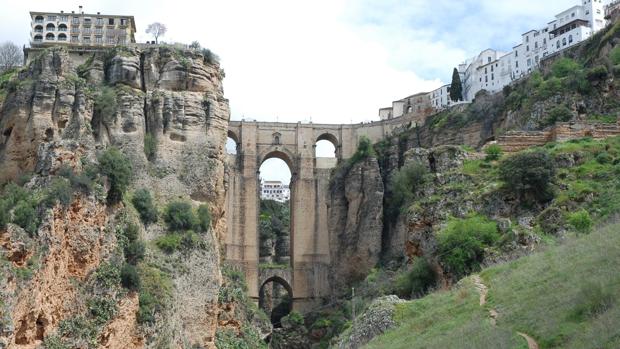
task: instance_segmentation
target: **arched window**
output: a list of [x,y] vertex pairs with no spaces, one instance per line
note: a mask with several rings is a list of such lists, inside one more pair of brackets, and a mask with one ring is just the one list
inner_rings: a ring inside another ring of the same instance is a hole
[[58,35],[58,41],[67,41],[67,37],[66,34],[62,33]]
[[43,36],[41,35],[35,35],[34,38],[34,42],[42,42],[43,40]]
[[53,41],[55,39],[55,35],[52,33],[48,33],[45,38],[48,41]]
[[569,35],[569,44],[572,43],[573,43],[573,36],[571,35]]
[[34,29],[35,33],[42,33],[43,31],[43,26],[41,25],[36,25]]
[[560,41],[557,41],[557,46],[556,44],[558,50],[559,48],[560,50]]
[[67,31],[67,25],[65,24],[60,24],[58,27],[58,31],[65,32]]
[[565,46],[567,45],[566,38],[563,38],[562,41],[562,45]]
[[44,17],[39,15],[40,16],[36,16],[35,19],[35,23],[43,23],[44,19]]
[[262,284],[259,291],[259,307],[268,314],[270,314],[270,320],[275,328],[281,328],[281,319],[292,311],[292,300],[293,298],[292,289],[286,281],[278,277],[272,277]]
[[46,26],[46,31],[55,31],[56,28],[54,24],[50,23],[49,22]]

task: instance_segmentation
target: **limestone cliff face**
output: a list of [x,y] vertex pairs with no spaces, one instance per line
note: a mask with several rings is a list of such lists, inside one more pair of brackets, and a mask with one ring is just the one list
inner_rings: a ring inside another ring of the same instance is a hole
[[[229,116],[228,102],[223,95],[223,73],[218,64],[210,63],[199,52],[153,47],[145,50],[121,48],[93,55],[79,66],[66,50],[55,48],[42,51],[16,77],[0,110],[0,184],[14,179],[25,173],[35,173],[34,186],[44,187],[46,176],[56,174],[61,165],[68,165],[79,171],[82,160],[95,161],[97,154],[108,146],[117,147],[131,159],[134,175],[133,188],[149,188],[161,205],[173,199],[184,198],[209,205],[213,218],[213,232],[204,238],[209,249],[191,252],[181,262],[184,272],[172,273],[174,288],[171,309],[157,321],[166,325],[166,333],[157,333],[158,327],[151,330],[138,329],[136,323],[137,295],[130,295],[119,300],[117,317],[106,325],[99,342],[102,348],[152,347],[158,343],[153,337],[166,335],[172,347],[196,346],[214,347],[218,308],[218,293],[221,282],[220,265],[220,238],[225,231],[224,210],[224,149]],[[35,347],[49,334],[55,332],[59,322],[80,311],[71,303],[78,287],[105,261],[116,247],[114,228],[104,229],[114,218],[119,207],[108,207],[96,198],[78,196],[67,211],[56,209],[47,218],[30,244],[47,247],[41,252],[40,264],[30,281],[21,283],[6,279],[7,274],[0,274],[3,300],[11,314],[11,328],[0,330],[0,338],[15,348]],[[29,253],[13,228],[0,233],[0,250],[8,252],[18,264]],[[104,89],[112,91],[115,107],[112,113],[102,112],[98,98]],[[163,226],[155,224],[142,231],[141,235],[150,240],[162,234]],[[145,153],[145,139],[155,146],[149,157]],[[147,255],[151,263],[162,264],[157,255]]]
[[348,168],[340,169],[341,173],[335,176],[332,180],[328,201],[328,208],[332,269],[331,278],[332,287],[337,290],[351,283],[364,278],[373,267],[380,261],[383,221],[383,203],[384,188],[378,163],[375,158],[368,158]]

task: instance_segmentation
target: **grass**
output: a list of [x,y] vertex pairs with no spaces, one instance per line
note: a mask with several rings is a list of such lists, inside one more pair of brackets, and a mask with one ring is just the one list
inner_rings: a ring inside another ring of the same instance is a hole
[[[565,244],[531,256],[499,266],[484,270],[481,274],[485,284],[489,287],[488,302],[485,306],[479,306],[479,297],[471,278],[464,279],[454,290],[432,294],[422,299],[398,305],[396,317],[398,327],[369,343],[368,348],[527,348],[525,340],[517,336],[515,332],[524,332],[534,338],[542,348],[616,348],[620,346],[620,275],[617,271],[617,266],[620,261],[620,224],[613,224],[582,238],[574,238]],[[489,309],[496,309],[499,314],[496,328],[490,324],[488,313]],[[582,311],[595,308],[595,312]]]

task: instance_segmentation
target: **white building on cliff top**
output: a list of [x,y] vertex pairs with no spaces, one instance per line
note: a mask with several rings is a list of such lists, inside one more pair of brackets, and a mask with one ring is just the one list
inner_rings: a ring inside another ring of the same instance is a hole
[[[541,60],[575,45],[589,38],[595,33],[606,26],[605,13],[609,12],[607,8],[609,1],[597,0],[582,0],[582,4],[572,7],[557,14],[555,19],[540,29],[529,31],[521,35],[521,43],[513,47],[513,51],[506,53],[491,49],[484,50],[478,55],[459,65],[458,68],[463,86],[463,99],[470,103],[480,91],[485,90],[492,93],[498,92],[514,81],[526,76],[537,69]],[[414,96],[427,95],[421,108],[425,108],[426,99],[430,100],[433,111],[439,111],[455,104],[445,92],[450,90],[450,85],[444,85],[438,89],[427,93],[422,93]],[[392,108],[383,108],[379,110],[379,116],[381,120],[389,119],[407,115],[407,110],[403,109],[406,99],[393,102]],[[414,110],[420,109],[415,103],[408,106]]]

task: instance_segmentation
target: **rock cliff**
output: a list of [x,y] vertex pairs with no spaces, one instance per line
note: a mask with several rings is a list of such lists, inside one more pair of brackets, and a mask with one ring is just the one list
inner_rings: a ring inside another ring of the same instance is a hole
[[[221,282],[220,263],[220,239],[225,231],[224,210],[224,151],[229,115],[228,101],[224,97],[222,83],[224,74],[217,63],[212,63],[198,51],[186,51],[163,47],[154,47],[146,49],[117,48],[93,54],[85,60],[57,47],[32,53],[30,64],[18,71],[9,83],[0,113],[0,183],[14,181],[26,174],[34,175],[28,185],[34,190],[44,190],[53,176],[66,166],[79,173],[106,148],[116,147],[131,160],[134,175],[131,188],[148,188],[154,195],[157,206],[181,198],[209,205],[212,217],[212,230],[203,238],[207,248],[193,251],[188,254],[167,256],[148,247],[145,263],[169,274],[173,284],[170,304],[151,325],[140,325],[135,321],[139,300],[135,293],[107,295],[115,302],[115,315],[102,326],[98,336],[88,346],[107,348],[153,347],[167,343],[170,347],[214,347],[219,310],[218,297]],[[127,203],[108,207],[96,194],[76,194],[68,208],[57,206],[52,210],[44,211],[40,228],[30,237],[11,223],[0,234],[0,248],[6,261],[0,275],[0,347],[32,348],[58,333],[70,318],[82,316],[89,307],[81,295],[101,268],[117,258],[119,213],[127,214]],[[140,227],[140,234],[147,242],[161,236],[164,229],[161,223]],[[16,278],[27,269],[33,276],[23,279]]]
[[383,203],[384,188],[378,163],[375,158],[369,158],[355,164],[338,169],[338,173],[332,178],[328,200],[328,208],[330,236],[332,277],[331,284],[334,289],[338,290],[345,286],[364,278],[368,273],[379,261],[381,256],[383,219]]

